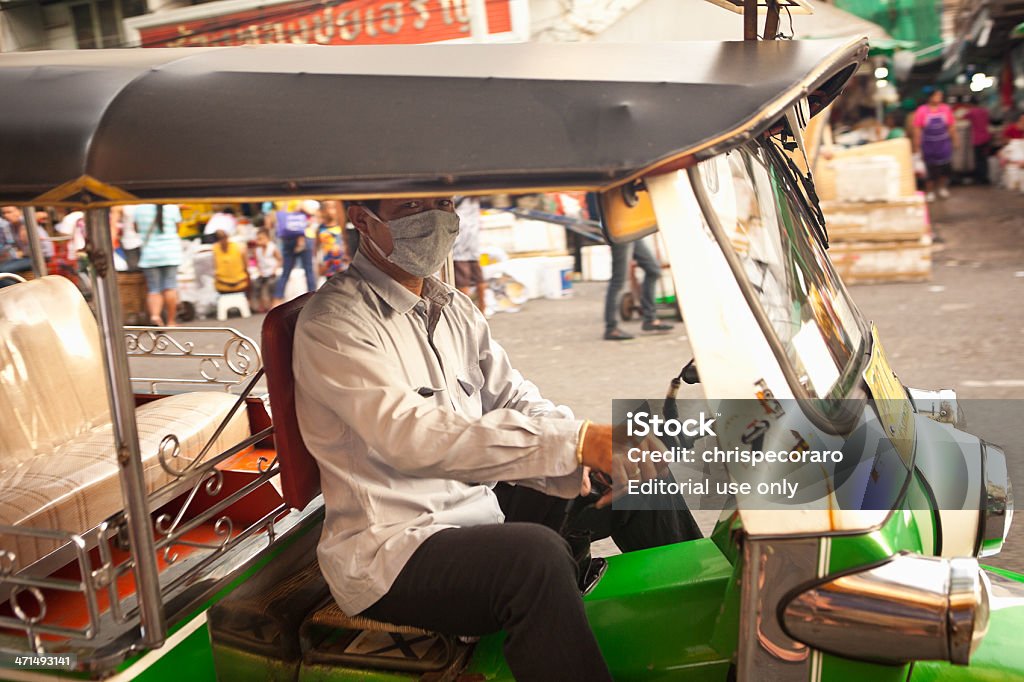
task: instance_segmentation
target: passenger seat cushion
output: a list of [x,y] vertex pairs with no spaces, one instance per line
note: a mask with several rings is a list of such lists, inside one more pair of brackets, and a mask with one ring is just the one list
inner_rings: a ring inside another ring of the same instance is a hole
[[110,422],[110,410],[105,388],[103,364],[98,327],[91,311],[80,293],[70,281],[60,276],[48,276],[0,289],[0,441],[0,472],[17,463],[45,453],[53,453],[66,442]]
[[[111,424],[106,424],[69,440],[51,452],[46,452],[0,471],[0,525],[69,530],[78,533],[84,532],[124,508]],[[182,469],[198,455],[237,399],[234,395],[217,392],[195,392],[170,396],[148,403],[137,409],[136,416],[147,491],[152,492],[175,478],[160,466],[157,454],[161,440],[168,434],[177,435],[180,446],[180,456],[169,464],[176,469]],[[60,543],[0,533],[0,550],[16,551],[19,566],[25,566],[55,548]],[[251,435],[244,403],[207,453],[206,458],[211,458]]]

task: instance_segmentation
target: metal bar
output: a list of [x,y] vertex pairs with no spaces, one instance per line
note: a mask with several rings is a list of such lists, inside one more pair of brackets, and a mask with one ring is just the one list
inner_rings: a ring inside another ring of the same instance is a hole
[[758,40],[757,29],[757,0],[744,0],[743,10],[744,32],[744,40]]
[[38,226],[35,219],[35,208],[31,206],[27,206],[23,208],[23,221],[26,227],[30,250],[33,269],[34,273],[37,278],[41,277],[47,274],[47,268],[41,242],[38,232]]
[[124,500],[137,588],[140,604],[142,645],[155,649],[165,642],[167,628],[164,614],[144,476],[139,444],[134,401],[122,324],[119,294],[113,263],[109,217],[107,209],[90,209],[87,213],[87,232],[92,247],[90,255],[100,261],[93,263],[95,274],[95,294],[102,338],[108,394],[113,420],[113,429],[122,491]]
[[767,11],[763,36],[763,40],[775,40],[778,32],[780,8],[777,0],[767,0]]
[[166,590],[170,592],[180,587],[182,583],[190,579],[194,572],[202,569],[228,550],[233,548],[253,536],[266,526],[268,530],[268,536],[272,545],[274,539],[269,536],[269,529],[273,524],[274,520],[284,512],[288,512],[289,508],[287,504],[281,504],[263,517],[255,522],[239,533],[233,536],[223,548],[217,549],[201,559],[195,566],[191,566],[189,572],[178,576],[168,584]]
[[[177,528],[173,528],[169,533],[155,543],[155,547],[159,550],[177,543],[178,539],[210,520],[257,488],[266,483],[278,473],[278,468],[274,467],[254,479],[226,497],[222,498],[202,512]],[[196,487],[197,491],[200,485],[205,485],[205,481],[198,481]],[[185,503],[190,505],[191,499]]]
[[[211,385],[221,387],[229,387],[241,385],[243,380],[213,379],[214,380],[200,379],[161,378],[153,377],[133,377],[131,381],[137,383],[141,383],[153,385],[169,384],[201,385],[206,386]],[[176,356],[167,356],[170,357],[178,357]]]
[[149,500],[154,507],[159,507],[182,494],[219,464],[224,461],[261,441],[273,433],[274,427],[270,426],[248,437],[234,446],[215,456],[206,461],[203,468],[189,469],[184,472],[180,478],[168,483],[154,492]]

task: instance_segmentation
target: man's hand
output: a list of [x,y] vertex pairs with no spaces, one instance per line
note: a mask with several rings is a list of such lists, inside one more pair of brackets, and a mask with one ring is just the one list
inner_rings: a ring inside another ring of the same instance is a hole
[[[642,450],[663,450],[665,445],[651,436],[641,439],[627,437],[624,432],[615,436],[611,425],[590,424],[585,435],[582,452],[583,465],[608,474],[614,484],[595,505],[599,508],[606,506],[626,491],[630,480],[648,480],[656,478],[662,473],[666,465],[649,462],[630,462],[626,454],[631,447],[638,447]],[[589,477],[585,476],[584,487],[589,488]],[[621,452],[613,452],[615,444]]]
[[612,447],[613,441],[612,426],[604,424],[590,424],[585,433],[582,451],[582,465],[607,473],[611,473],[612,467]]

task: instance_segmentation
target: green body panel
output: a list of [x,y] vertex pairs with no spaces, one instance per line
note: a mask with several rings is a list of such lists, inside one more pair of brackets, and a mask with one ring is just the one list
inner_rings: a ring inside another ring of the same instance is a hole
[[[918,662],[914,664],[911,682],[1010,682],[1024,680],[1024,646],[1020,643],[1024,629],[1024,603],[1004,607],[994,599],[987,633],[978,649],[972,656],[969,666],[956,666],[941,662]],[[1024,584],[1024,577],[1005,570],[985,567],[987,572],[1005,577]]]
[[831,539],[829,574],[836,573],[882,561],[902,551],[919,553],[923,550],[918,524],[912,511],[908,510],[901,510],[892,514],[884,525],[878,530],[864,534],[847,536],[836,536]]
[[263,682],[293,682],[298,674],[299,661],[287,662],[270,657],[258,655],[232,647],[212,645],[211,661],[215,658],[217,662],[212,666],[222,670],[228,670],[231,678],[241,680],[259,680]]
[[[208,631],[205,625],[190,634],[178,645],[135,678],[145,682],[181,682],[184,678],[191,682],[217,682]],[[247,678],[250,679],[270,679],[269,677]]]
[[[673,680],[725,680],[732,652],[716,650],[710,642],[719,617],[727,584],[733,568],[710,539],[705,539],[611,557],[607,573],[585,600],[588,618],[615,679]],[[483,674],[488,680],[513,680],[501,653],[502,633],[481,639],[468,671]]]
[[[190,670],[190,681],[216,680],[209,634],[205,624],[190,635],[176,647],[135,678],[147,682],[158,682],[164,680],[181,680],[181,670]],[[211,597],[186,618],[171,628],[168,634],[170,636],[206,611],[215,603],[226,596],[300,537],[314,529],[319,529],[320,516],[316,514],[305,522],[305,527],[297,528],[290,538],[276,544],[270,549],[262,554],[234,579]],[[127,659],[118,669],[119,673],[138,661],[144,654]]]
[[421,673],[405,673],[348,668],[311,665],[303,665],[298,678],[298,682],[326,682],[337,680],[368,682],[408,682],[412,680],[419,680]]

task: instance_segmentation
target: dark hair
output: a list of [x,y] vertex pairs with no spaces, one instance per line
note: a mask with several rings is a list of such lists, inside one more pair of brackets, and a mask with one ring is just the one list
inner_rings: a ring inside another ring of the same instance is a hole
[[381,199],[369,199],[365,200],[354,200],[349,203],[356,205],[363,206],[371,210],[374,214],[378,214],[381,202]]

